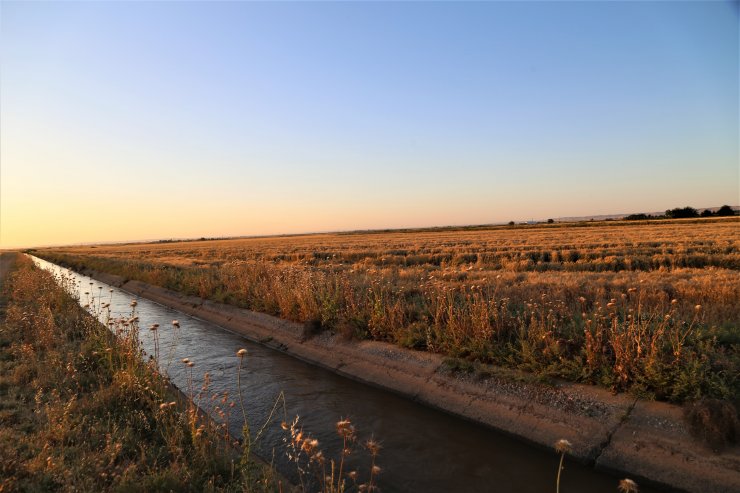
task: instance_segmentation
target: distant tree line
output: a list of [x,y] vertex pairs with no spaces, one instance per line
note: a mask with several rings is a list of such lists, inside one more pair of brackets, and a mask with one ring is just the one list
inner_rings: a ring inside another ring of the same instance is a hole
[[625,217],[626,220],[668,219],[690,218],[707,217],[724,217],[738,215],[738,214],[730,205],[724,205],[715,212],[713,212],[709,209],[705,209],[700,214],[697,209],[688,206],[681,208],[667,209],[664,215],[653,215],[641,213],[637,214],[632,214]]
[[[740,215],[740,210],[735,210],[729,205],[724,205],[716,211],[705,209],[700,213],[697,209],[689,206],[666,210],[664,214],[655,214],[655,215],[643,213],[631,214],[622,219],[631,221],[638,220],[676,219],[684,218],[719,217],[735,216]],[[517,223],[513,220],[508,222],[508,226],[538,224],[542,224],[546,221],[527,221]],[[554,219],[550,218],[545,223],[550,224],[556,223]],[[606,218],[601,221],[614,221],[614,218]],[[592,217],[591,221],[595,221]]]

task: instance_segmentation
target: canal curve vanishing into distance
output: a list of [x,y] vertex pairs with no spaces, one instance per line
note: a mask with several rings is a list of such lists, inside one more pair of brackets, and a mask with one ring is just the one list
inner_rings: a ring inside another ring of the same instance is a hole
[[[378,484],[384,493],[403,492],[483,492],[540,493],[554,490],[559,457],[554,450],[543,450],[484,427],[427,407],[402,397],[334,374],[253,342],[211,323],[200,320],[32,256],[36,264],[58,275],[72,278],[82,305],[92,295],[95,303],[110,301],[110,315],[114,317],[131,316],[131,300],[137,299],[136,311],[141,328],[159,323],[160,352],[163,360],[171,345],[171,320],[178,319],[181,328],[168,374],[175,385],[184,391],[187,387],[187,372],[180,360],[187,357],[195,363],[194,371],[195,388],[199,388],[205,371],[211,375],[211,390],[220,393],[227,391],[236,398],[237,350],[244,347],[248,351],[241,377],[242,391],[252,434],[265,423],[281,393],[285,396],[285,411],[288,422],[298,415],[305,431],[318,440],[326,457],[337,457],[342,445],[335,426],[339,419],[348,417],[356,427],[361,441],[373,437],[383,445],[377,463],[382,468]],[[567,459],[560,486],[563,493],[617,492],[618,478],[588,468]],[[281,403],[276,415],[266,429],[255,453],[274,464],[280,472],[293,480],[297,479],[296,466],[288,460],[283,440],[288,436],[279,424],[284,418]],[[350,465],[360,467],[362,476],[369,469],[369,456],[358,447]],[[145,352],[153,354],[153,337],[149,330],[141,330],[140,336]],[[241,423],[237,418],[241,411],[232,413],[230,428],[234,435],[241,436]],[[656,491],[641,487],[641,493]]]

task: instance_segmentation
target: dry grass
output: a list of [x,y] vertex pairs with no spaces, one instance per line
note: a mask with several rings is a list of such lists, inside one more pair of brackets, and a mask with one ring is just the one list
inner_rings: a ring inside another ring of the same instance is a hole
[[408,347],[433,351],[464,359],[525,369],[539,374],[604,385],[677,402],[709,396],[736,400],[738,393],[738,324],[740,320],[740,224],[736,218],[706,220],[594,223],[571,227],[552,225],[383,232],[63,248],[34,252],[42,257],[77,268],[92,268],[299,321],[308,322],[355,337],[390,341]]
[[142,360],[135,317],[111,324],[112,333],[78,306],[76,301],[47,273],[32,267],[30,260],[24,259],[10,280],[7,294],[8,301],[0,326],[0,491],[277,491],[271,469],[248,460],[241,461],[223,427],[199,414],[192,400],[179,400],[153,363]]

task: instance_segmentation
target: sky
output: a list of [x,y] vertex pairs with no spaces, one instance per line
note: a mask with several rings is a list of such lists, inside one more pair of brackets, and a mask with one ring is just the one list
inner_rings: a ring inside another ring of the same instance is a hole
[[567,216],[660,211],[679,206],[708,207],[740,204],[738,2],[75,2],[0,2],[0,248],[149,239],[228,236],[489,223]]

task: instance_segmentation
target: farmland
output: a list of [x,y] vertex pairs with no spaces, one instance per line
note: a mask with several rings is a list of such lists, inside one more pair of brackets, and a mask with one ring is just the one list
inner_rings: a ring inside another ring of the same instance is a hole
[[36,255],[75,268],[103,271],[308,324],[312,331],[331,330],[352,338],[382,340],[411,348],[449,355],[452,366],[463,371],[485,364],[517,368],[544,378],[560,378],[599,385],[652,398],[681,402],[705,396],[736,400],[738,393],[738,326],[740,322],[740,222],[734,218],[724,219],[586,223],[323,234],[294,236],[71,247],[37,250]]

